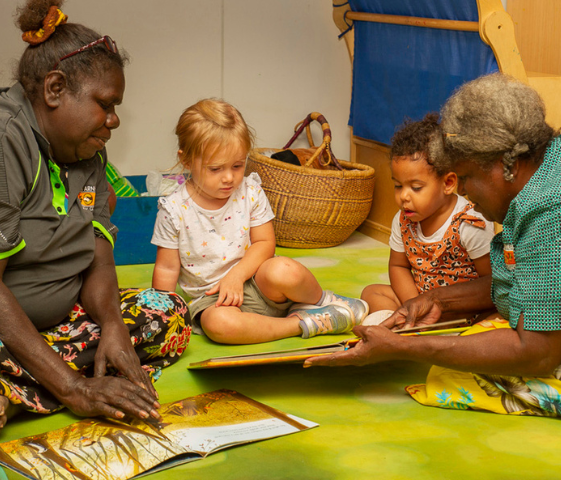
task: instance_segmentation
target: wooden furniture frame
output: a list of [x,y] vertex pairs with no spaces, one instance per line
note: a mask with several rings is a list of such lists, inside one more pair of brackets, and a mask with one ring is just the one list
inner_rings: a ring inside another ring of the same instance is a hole
[[[443,20],[428,18],[353,12],[348,4],[341,5],[340,1],[333,0],[333,20],[341,32],[345,32],[344,37],[352,64],[354,57],[354,30],[349,28],[353,21],[368,21],[413,26],[424,28],[433,28],[466,31],[478,31],[483,42],[490,46],[495,56],[500,71],[531,85],[539,92],[546,106],[548,123],[554,128],[561,129],[561,77],[547,74],[531,73],[526,71],[519,52],[514,33],[514,25],[511,17],[505,10],[500,0],[477,0],[479,22]],[[389,165],[389,145],[354,136],[351,131],[351,161],[367,164],[375,168],[377,177],[372,209],[366,221],[359,227],[360,231],[376,239],[387,243],[390,235],[392,218],[398,210],[394,202],[393,187]]]

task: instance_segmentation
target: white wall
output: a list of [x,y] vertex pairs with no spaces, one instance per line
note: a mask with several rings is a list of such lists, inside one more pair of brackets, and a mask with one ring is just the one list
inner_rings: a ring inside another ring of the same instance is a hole
[[[333,131],[333,147],[335,155],[343,159],[349,159],[349,130],[347,126],[351,87],[350,63],[344,41],[337,38],[338,31],[332,20],[332,6],[330,0],[159,0],[67,0],[63,8],[70,21],[84,24],[111,37],[131,55],[131,62],[126,71],[127,85],[123,105],[118,109],[122,124],[108,145],[109,158],[125,175],[144,174],[153,169],[166,169],[175,163],[176,142],[173,133],[176,121],[184,108],[204,97],[221,97],[235,105],[257,132],[257,146],[281,148],[292,135],[294,125],[312,111],[319,111],[325,115]],[[13,66],[26,46],[12,20],[17,0],[0,0],[0,85],[11,85]],[[313,128],[318,144],[321,136],[320,127]],[[297,146],[306,146],[303,135]]]

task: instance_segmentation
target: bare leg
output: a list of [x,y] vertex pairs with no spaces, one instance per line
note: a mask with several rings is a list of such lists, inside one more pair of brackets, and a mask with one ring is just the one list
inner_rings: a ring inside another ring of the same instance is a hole
[[374,284],[365,287],[361,294],[361,299],[366,301],[368,304],[370,313],[372,313],[381,310],[390,310],[394,311],[400,307],[401,303],[390,285]]
[[322,297],[322,289],[315,277],[304,265],[292,259],[285,257],[274,257],[264,262],[259,268],[255,275],[255,281],[263,294],[268,298],[278,303],[284,302],[288,299],[298,303],[316,304]]
[[301,335],[302,331],[299,325],[299,317],[291,316],[284,318],[270,317],[252,313],[243,312],[237,307],[225,306],[217,308],[213,306],[206,309],[201,315],[201,325],[207,336],[215,342],[226,344],[250,344],[266,342],[294,336]]
[[[303,334],[299,325],[300,317],[293,315],[285,318],[269,317],[253,313],[243,312],[237,307],[209,307],[201,314],[201,325],[209,338],[218,343],[233,344],[249,344],[267,342]],[[295,302],[316,305],[322,298],[323,290],[313,274],[302,264],[292,259],[285,257],[274,257],[264,262],[257,271],[254,277],[256,283],[264,296],[277,303],[282,303],[288,300]]]

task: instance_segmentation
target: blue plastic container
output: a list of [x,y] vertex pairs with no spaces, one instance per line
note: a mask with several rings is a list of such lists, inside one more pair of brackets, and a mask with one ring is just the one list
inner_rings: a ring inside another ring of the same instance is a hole
[[[157,247],[150,243],[157,213],[158,197],[145,196],[143,197],[118,197],[116,207],[111,219],[112,223],[116,225],[119,230],[114,250],[115,265],[151,264],[155,262]],[[126,177],[140,193],[146,192],[146,175],[140,175]]]

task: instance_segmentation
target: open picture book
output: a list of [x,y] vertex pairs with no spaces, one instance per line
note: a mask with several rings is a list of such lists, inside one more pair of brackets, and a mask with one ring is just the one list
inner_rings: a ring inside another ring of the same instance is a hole
[[219,450],[236,445],[277,437],[302,431],[317,426],[317,424],[279,411],[231,390],[218,390],[175,402],[165,404],[158,410],[163,419],[154,422],[138,420],[120,421],[101,417],[83,420],[60,429],[0,444],[0,462],[9,478],[49,479],[120,480],[134,478],[202,458]]
[[[339,342],[300,348],[249,354],[244,354],[210,358],[202,361],[190,363],[187,369],[204,369],[247,366],[273,364],[302,363],[308,358],[343,351],[355,347],[361,338],[351,338]],[[403,335],[458,335],[469,328],[468,320],[462,319],[428,325],[398,330],[394,332]]]

